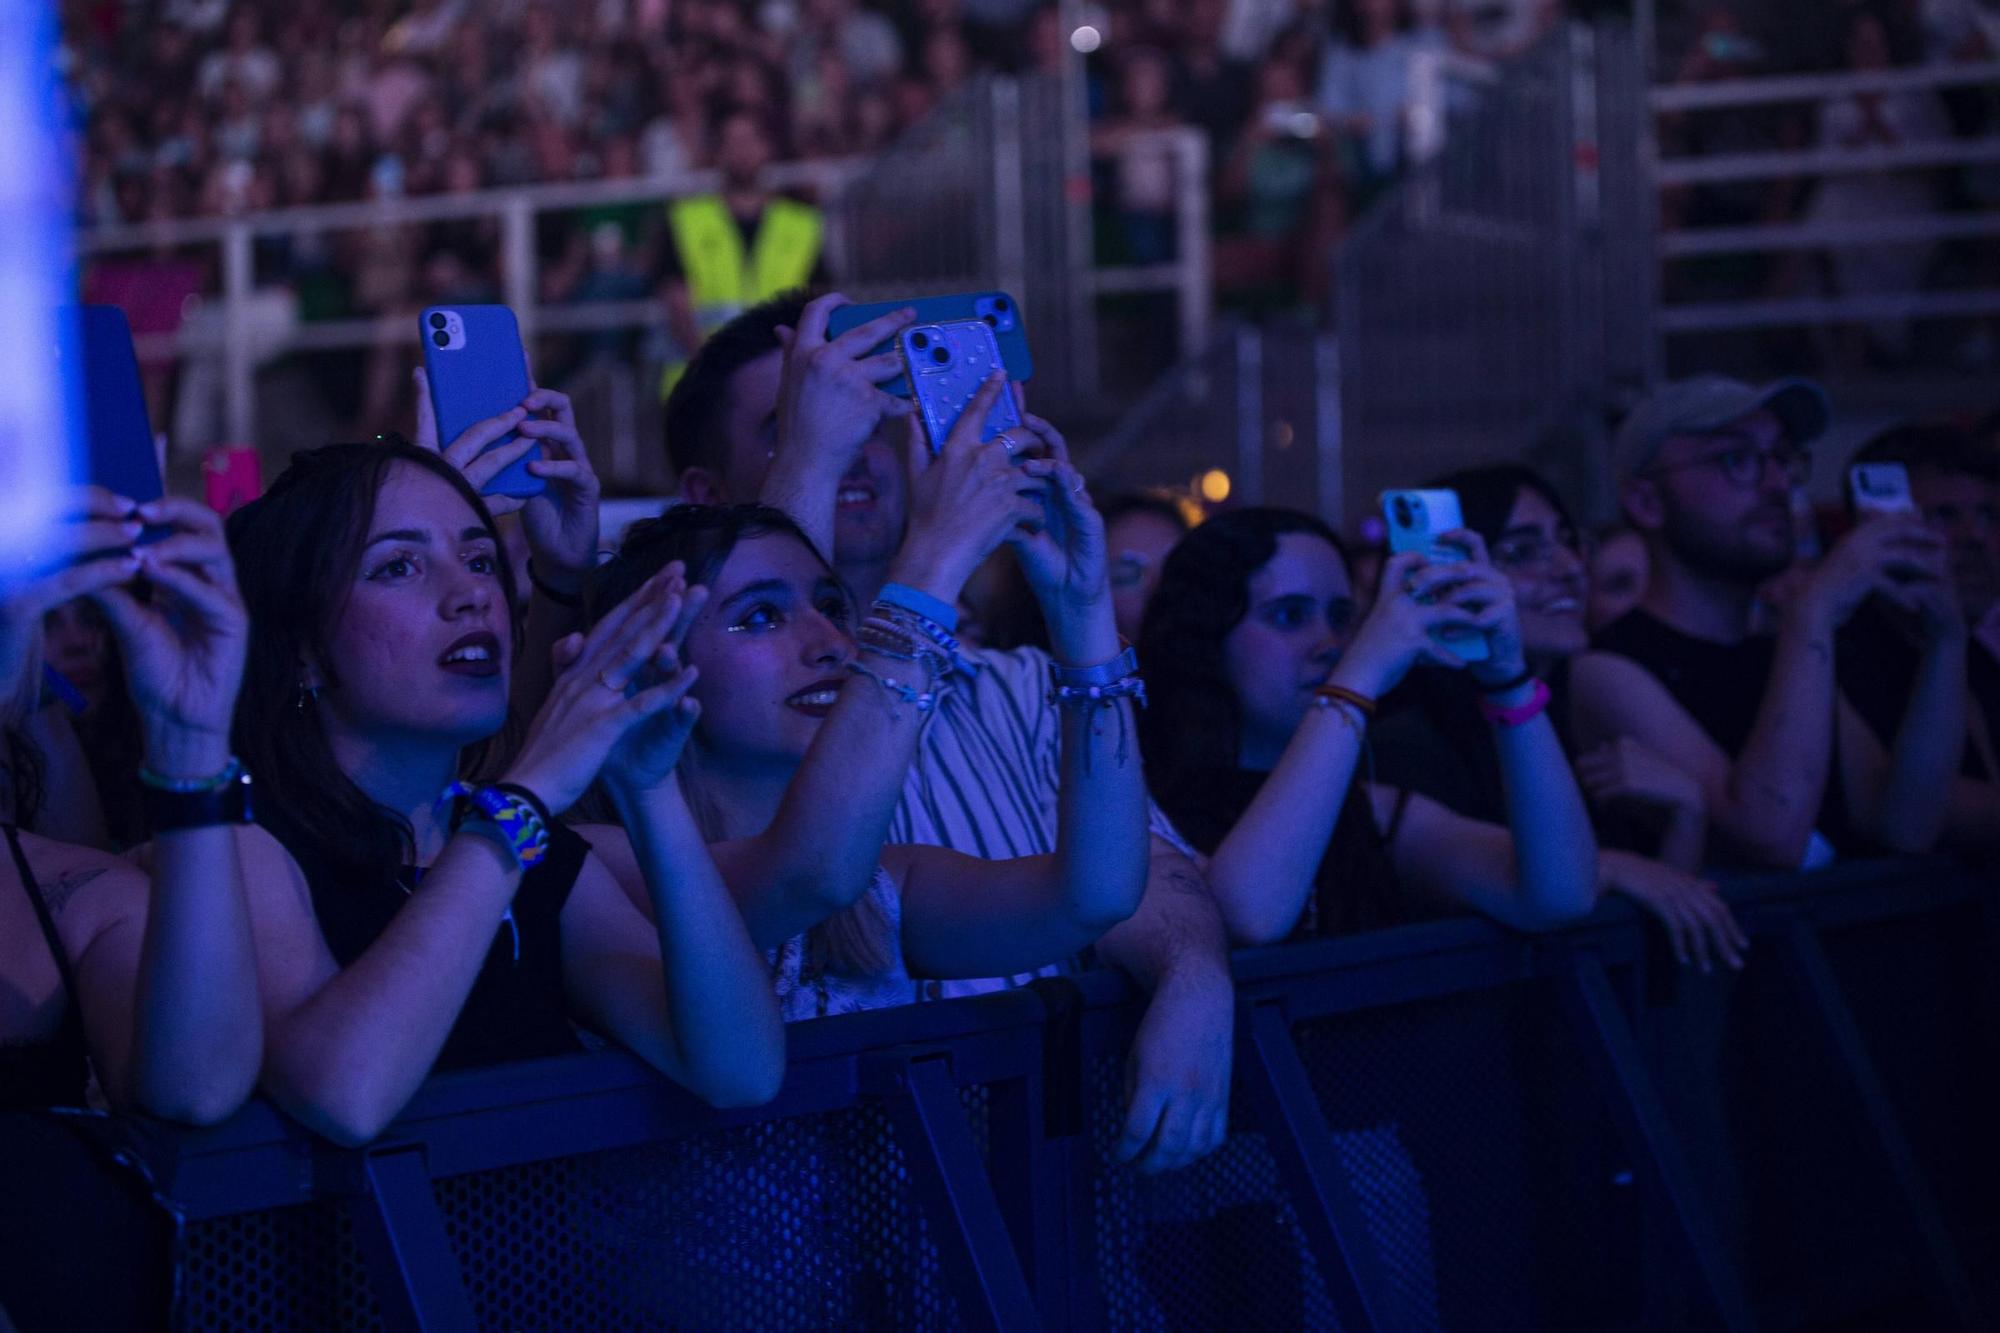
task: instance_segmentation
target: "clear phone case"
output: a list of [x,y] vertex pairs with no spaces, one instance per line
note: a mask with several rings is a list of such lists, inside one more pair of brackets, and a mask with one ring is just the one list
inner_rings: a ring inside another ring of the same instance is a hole
[[[993,329],[980,320],[966,320],[916,325],[904,331],[898,342],[914,391],[914,398],[933,452],[939,451],[976,392],[996,368],[1005,368]],[[981,431],[981,441],[993,439],[1004,431],[1021,428],[1022,422],[1010,383],[994,404]]]

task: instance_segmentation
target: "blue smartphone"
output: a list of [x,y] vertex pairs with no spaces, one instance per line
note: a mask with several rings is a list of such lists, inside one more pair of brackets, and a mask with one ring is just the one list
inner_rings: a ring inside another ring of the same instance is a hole
[[[1382,493],[1382,507],[1388,530],[1388,545],[1392,555],[1418,550],[1434,563],[1465,562],[1469,553],[1458,545],[1438,540],[1441,534],[1464,528],[1460,498],[1452,490],[1393,490]],[[1434,631],[1436,642],[1465,662],[1486,661],[1491,651],[1483,634],[1462,630]]]
[[[469,426],[518,406],[531,392],[527,361],[514,311],[503,305],[430,306],[420,313],[419,320],[439,442],[446,446]],[[543,457],[538,445],[486,483],[483,494],[523,498],[542,494],[544,482],[527,471],[527,465]],[[519,437],[511,431],[487,446],[484,453],[511,443]]]
[[[896,341],[908,376],[915,386],[914,400],[933,453],[938,453],[982,384],[1004,362],[992,328],[979,319],[919,324],[905,329]],[[1023,425],[1010,383],[995,401],[980,432],[982,442]]]
[[[109,305],[87,305],[80,308],[81,378],[85,408],[86,481],[142,504],[164,496],[163,481],[129,323],[123,309]],[[168,536],[168,527],[149,526],[139,539],[143,544]]]
[[[880,316],[906,308],[915,309],[919,323],[952,323],[969,320],[983,323],[992,331],[1010,380],[1024,383],[1033,377],[1033,365],[1018,302],[1005,292],[983,292],[841,306],[831,313],[826,334],[831,339]],[[880,386],[887,392],[905,399],[913,394],[907,375]],[[879,353],[891,350],[886,342],[874,350]]]

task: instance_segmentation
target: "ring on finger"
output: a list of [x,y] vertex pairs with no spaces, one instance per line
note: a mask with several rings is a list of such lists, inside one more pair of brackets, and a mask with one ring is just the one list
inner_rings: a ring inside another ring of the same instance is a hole
[[1003,430],[995,438],[1003,447],[1009,455],[1013,454],[1018,447],[1012,437],[1010,431]]

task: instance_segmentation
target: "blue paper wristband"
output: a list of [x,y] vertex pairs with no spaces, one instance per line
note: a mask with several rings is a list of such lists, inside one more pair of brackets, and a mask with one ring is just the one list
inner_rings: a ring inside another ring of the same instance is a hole
[[956,608],[925,592],[896,582],[889,582],[884,585],[878,595],[878,599],[939,624],[949,633],[955,633],[958,623],[958,613]]

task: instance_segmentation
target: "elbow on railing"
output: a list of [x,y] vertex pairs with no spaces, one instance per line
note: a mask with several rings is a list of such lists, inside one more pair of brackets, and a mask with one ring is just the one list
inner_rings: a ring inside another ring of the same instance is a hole
[[710,1107],[720,1110],[750,1109],[768,1104],[778,1096],[785,1078],[786,1068],[782,1058],[774,1062],[759,1062],[752,1067],[717,1072],[698,1080],[700,1086],[690,1086],[688,1090]]
[[132,1105],[150,1116],[194,1127],[212,1126],[230,1118],[247,1102],[255,1090],[255,1068],[245,1076],[175,1079],[138,1079],[130,1099]]

